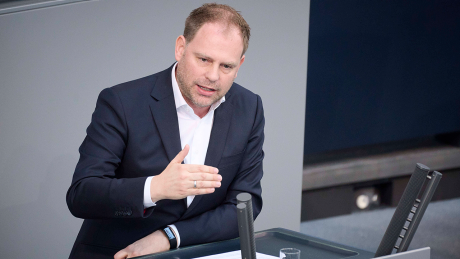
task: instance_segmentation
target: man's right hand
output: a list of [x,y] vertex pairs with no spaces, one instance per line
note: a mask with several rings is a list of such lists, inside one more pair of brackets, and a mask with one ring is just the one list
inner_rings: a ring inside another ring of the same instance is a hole
[[[222,176],[218,174],[218,169],[214,167],[204,165],[182,164],[190,149],[189,145],[186,145],[169,164],[161,174],[152,178],[151,182],[150,191],[151,197],[154,202],[164,199],[182,199],[188,196],[199,195],[213,193],[215,189],[221,186]],[[196,189],[194,186],[196,180]]]

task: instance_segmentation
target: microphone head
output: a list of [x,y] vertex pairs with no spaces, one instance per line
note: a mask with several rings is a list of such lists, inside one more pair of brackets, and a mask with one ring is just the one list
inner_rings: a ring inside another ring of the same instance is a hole
[[244,202],[245,204],[248,201],[250,201],[252,196],[248,193],[241,193],[236,196],[238,203]]

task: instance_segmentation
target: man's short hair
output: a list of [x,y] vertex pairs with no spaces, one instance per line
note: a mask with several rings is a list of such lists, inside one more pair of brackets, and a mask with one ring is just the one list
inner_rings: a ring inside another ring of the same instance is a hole
[[248,47],[250,35],[250,27],[238,11],[231,7],[227,5],[214,3],[208,3],[192,11],[185,21],[184,36],[187,42],[192,41],[198,30],[206,23],[222,22],[227,24],[236,26],[240,30],[243,40],[243,50],[242,55],[245,53]]

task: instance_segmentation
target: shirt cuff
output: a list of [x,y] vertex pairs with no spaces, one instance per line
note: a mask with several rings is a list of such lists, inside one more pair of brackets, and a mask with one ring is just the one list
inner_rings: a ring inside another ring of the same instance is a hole
[[177,243],[177,248],[179,248],[180,244],[180,236],[178,231],[175,225],[168,225],[168,228],[169,226],[172,230],[173,228],[173,231],[176,237]]
[[156,203],[152,201],[150,193],[151,179],[152,181],[153,176],[151,176],[146,179],[144,187],[144,194],[143,203],[144,209],[146,209],[153,206],[156,206]]

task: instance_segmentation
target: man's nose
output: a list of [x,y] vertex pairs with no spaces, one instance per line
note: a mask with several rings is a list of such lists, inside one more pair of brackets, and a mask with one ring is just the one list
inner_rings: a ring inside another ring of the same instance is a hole
[[210,66],[206,74],[206,78],[210,81],[214,82],[218,80],[219,80],[220,75],[219,74],[219,66],[215,65],[217,66]]

